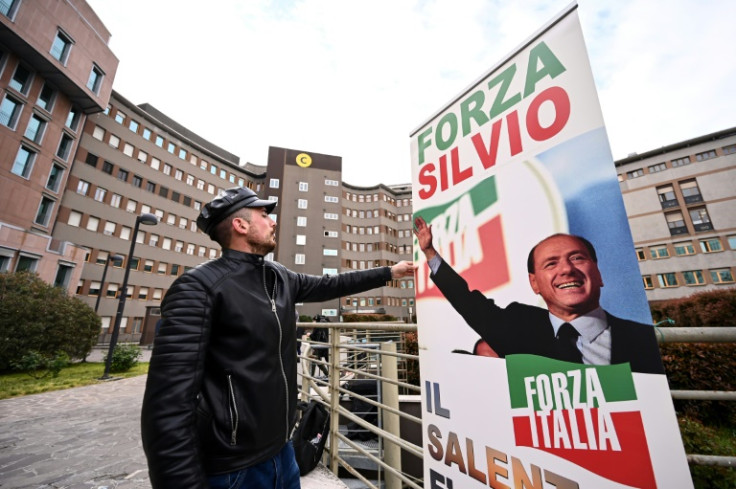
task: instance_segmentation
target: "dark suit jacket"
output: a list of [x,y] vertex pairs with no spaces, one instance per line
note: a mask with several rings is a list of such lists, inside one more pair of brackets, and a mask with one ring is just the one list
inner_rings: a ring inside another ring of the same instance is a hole
[[[555,359],[552,347],[554,339],[554,329],[549,319],[549,310],[538,307],[514,302],[503,308],[477,290],[470,291],[467,282],[443,261],[436,274],[430,275],[433,281],[455,309],[464,319],[502,358],[510,354],[533,354]],[[611,364],[629,363],[633,372],[664,374],[663,368],[653,326],[618,318],[606,312],[611,332]]]

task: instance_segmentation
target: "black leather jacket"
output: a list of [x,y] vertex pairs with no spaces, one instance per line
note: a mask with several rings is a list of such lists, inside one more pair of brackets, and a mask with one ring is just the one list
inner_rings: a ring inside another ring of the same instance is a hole
[[225,249],[222,257],[187,272],[175,281],[162,302],[162,321],[152,355],[142,410],[142,436],[153,487],[208,487],[206,476],[236,471],[273,457],[287,442],[296,417],[297,375],[295,303],[324,301],[382,286],[392,278],[389,267],[322,277],[295,273],[274,262],[265,261],[263,257]]

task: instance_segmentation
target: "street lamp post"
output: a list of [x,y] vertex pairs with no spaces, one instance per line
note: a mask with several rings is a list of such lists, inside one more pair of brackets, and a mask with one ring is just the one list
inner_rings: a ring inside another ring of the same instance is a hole
[[106,275],[108,270],[109,262],[116,260],[121,260],[125,258],[120,255],[115,254],[113,255],[108,255],[103,271],[101,279],[100,287],[100,291],[97,298],[94,310],[96,314],[98,311],[102,294],[105,289],[104,287]]
[[151,225],[155,225],[159,222],[154,214],[144,213],[137,217],[131,239],[131,244],[126,263],[126,268],[122,285],[122,288],[110,342],[108,354],[106,360],[104,373],[100,380],[106,380],[110,378],[109,372],[112,360],[113,352],[116,345],[123,313],[127,296],[127,285],[130,272],[130,268],[140,224]]

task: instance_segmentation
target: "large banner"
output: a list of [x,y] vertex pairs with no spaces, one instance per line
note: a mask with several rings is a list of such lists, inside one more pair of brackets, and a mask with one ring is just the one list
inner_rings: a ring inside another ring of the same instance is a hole
[[444,488],[688,488],[692,484],[642,282],[575,6],[571,6],[411,135],[415,237],[414,257],[419,266],[416,287],[424,413],[425,488]]

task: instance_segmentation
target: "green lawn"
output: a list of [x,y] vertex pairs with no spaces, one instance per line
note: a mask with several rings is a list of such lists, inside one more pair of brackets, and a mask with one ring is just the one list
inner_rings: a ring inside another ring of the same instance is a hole
[[[40,379],[36,379],[26,373],[16,373],[0,375],[0,399],[15,397],[95,384],[102,381],[98,379],[103,375],[105,363],[75,363],[61,370],[58,377],[54,378],[50,375]],[[125,378],[147,374],[149,364],[140,362],[129,371],[120,373],[112,373],[111,376]]]

